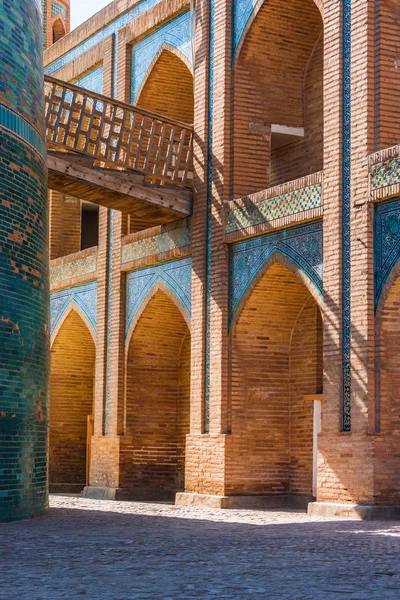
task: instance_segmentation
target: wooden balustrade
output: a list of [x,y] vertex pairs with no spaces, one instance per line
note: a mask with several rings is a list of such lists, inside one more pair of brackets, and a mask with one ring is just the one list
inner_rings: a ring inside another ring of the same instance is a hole
[[134,170],[145,174],[147,183],[160,183],[189,187],[192,179],[192,145],[193,129],[190,125],[155,114],[122,102],[117,101],[51,77],[45,76],[45,109],[47,144],[49,149],[78,153],[93,158],[95,165],[117,169]]

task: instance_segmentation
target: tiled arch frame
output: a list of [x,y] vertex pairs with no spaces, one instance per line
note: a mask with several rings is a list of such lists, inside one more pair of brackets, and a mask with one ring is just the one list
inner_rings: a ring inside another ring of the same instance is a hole
[[390,272],[387,276],[385,282],[380,290],[379,298],[377,300],[375,308],[374,333],[374,351],[375,349],[374,364],[375,376],[373,417],[370,423],[372,430],[380,432],[381,376],[381,345],[382,323],[382,314],[385,307],[387,298],[392,287],[396,280],[400,275],[400,247],[397,254],[396,261],[391,268]]
[[191,321],[190,316],[186,308],[178,297],[170,287],[162,280],[157,280],[142,301],[140,307],[139,307],[127,332],[125,346],[125,358],[126,360],[129,350],[130,342],[139,320],[152,298],[160,291],[164,293],[173,303],[177,307],[188,327],[189,331],[191,330]]
[[112,96],[112,85],[113,75],[112,71],[113,55],[113,49],[114,45],[113,36],[110,36],[94,46],[77,59],[73,60],[51,75],[66,82],[76,81],[80,77],[93,69],[102,65],[103,69],[103,86],[102,93],[107,96]]
[[[187,67],[190,63],[190,70],[192,73],[191,56],[191,51],[186,55],[178,46],[178,41],[175,47],[171,42],[171,40],[167,41],[163,33],[168,28],[170,23],[181,18],[187,13],[189,13],[189,6],[185,0],[172,0],[167,3],[161,2],[154,7],[148,14],[148,19],[143,19],[139,18],[135,21],[131,22],[119,30],[117,44],[118,75],[117,82],[117,98],[125,102],[134,103],[139,96],[139,89],[143,90],[143,81],[151,71],[151,66],[155,64],[154,60],[159,54],[161,47],[165,44],[172,47],[179,58],[185,57],[184,61]],[[132,48],[145,39],[149,39],[152,37],[157,38],[158,47],[151,59],[150,63],[146,69],[134,98],[132,98],[131,87],[131,74]],[[189,39],[189,46],[192,41]]]
[[[234,0],[233,11],[232,44],[233,65],[235,64],[240,53],[242,46],[247,34],[257,15],[264,3],[268,2],[268,0]],[[324,0],[313,0],[320,12],[322,20],[324,20]]]
[[156,64],[164,52],[170,52],[176,56],[185,64],[189,71],[193,74],[193,65],[186,55],[177,48],[169,43],[164,43],[160,47],[148,68],[140,86],[137,92],[136,99],[137,100],[139,99],[144,88]]
[[232,334],[239,317],[256,286],[267,272],[274,264],[279,263],[293,273],[307,289],[317,304],[323,317],[324,311],[324,303],[321,289],[316,284],[303,269],[296,265],[293,261],[278,250],[274,250],[254,276],[240,300],[232,317],[230,324],[230,333]]
[[58,322],[57,325],[51,335],[50,347],[52,347],[56,339],[61,328],[70,314],[74,311],[78,314],[86,326],[90,334],[95,345],[96,345],[96,333],[94,329],[92,324],[87,317],[87,316],[81,308],[75,301],[71,301]]

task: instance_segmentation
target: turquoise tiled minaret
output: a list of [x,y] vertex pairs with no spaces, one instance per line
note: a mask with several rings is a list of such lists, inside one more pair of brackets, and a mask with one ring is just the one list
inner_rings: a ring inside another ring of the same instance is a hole
[[49,366],[47,198],[46,149],[44,139],[44,101],[43,86],[41,4],[40,0],[0,0],[0,291],[0,521],[28,518],[40,514],[47,506],[47,447]]

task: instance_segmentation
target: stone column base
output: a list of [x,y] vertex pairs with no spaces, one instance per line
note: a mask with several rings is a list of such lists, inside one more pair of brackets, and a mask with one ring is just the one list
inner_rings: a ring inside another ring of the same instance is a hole
[[63,484],[57,483],[49,483],[49,494],[68,494],[81,495],[84,488],[84,484],[76,484],[70,483],[72,484],[64,483]]
[[204,508],[213,508],[224,509],[233,508],[242,509],[265,508],[277,508],[286,507],[288,502],[288,495],[279,495],[275,496],[267,495],[259,495],[223,496],[183,492],[178,492],[175,497],[175,504],[179,506],[188,506]]
[[102,486],[86,486],[83,490],[83,497],[88,498],[94,499],[109,500],[121,500],[126,499],[122,496],[124,496],[124,490],[117,488]]
[[384,506],[370,505],[348,504],[317,502],[308,503],[308,515],[314,517],[343,518],[358,520],[400,520],[400,506]]

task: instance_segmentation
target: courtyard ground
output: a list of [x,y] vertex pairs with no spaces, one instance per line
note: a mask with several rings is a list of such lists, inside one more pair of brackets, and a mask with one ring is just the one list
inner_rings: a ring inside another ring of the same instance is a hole
[[102,600],[154,599],[158,600],[195,599],[252,599],[281,600],[285,599],[380,600],[400,599],[400,523],[313,519],[299,511],[270,511],[218,510],[175,507],[171,505],[100,501],[64,496],[51,496],[51,510],[44,516],[34,520],[0,525],[0,599],[50,600],[84,598]]

